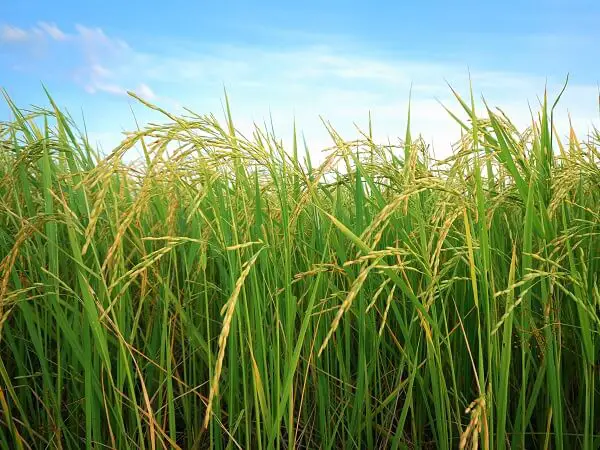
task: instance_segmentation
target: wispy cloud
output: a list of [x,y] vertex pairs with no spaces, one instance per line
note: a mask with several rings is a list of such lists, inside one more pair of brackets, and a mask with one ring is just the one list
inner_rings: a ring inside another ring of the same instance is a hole
[[57,41],[65,41],[73,37],[65,33],[58,28],[56,24],[47,22],[38,22],[36,26],[31,27],[27,29],[5,24],[0,26],[0,42],[8,43],[13,42],[31,42],[43,40],[48,38]]
[[59,41],[64,41],[70,37],[67,35],[56,26],[56,24],[43,22],[38,23],[38,28],[44,32],[48,36],[52,39]]
[[[353,121],[365,126],[369,112],[375,117],[375,133],[381,140],[403,135],[408,107],[408,95],[412,92],[411,106],[412,124],[441,153],[446,153],[459,133],[458,127],[439,103],[455,105],[448,83],[462,93],[469,92],[469,70],[465,67],[447,62],[401,58],[391,54],[356,51],[337,42],[329,45],[310,43],[283,48],[255,45],[213,45],[192,43],[170,47],[168,52],[152,49],[142,51],[121,39],[110,35],[100,28],[77,25],[68,33],[54,24],[40,23],[28,30],[6,25],[1,29],[2,42],[15,46],[27,45],[33,48],[43,43],[47,52],[63,57],[69,55],[61,69],[66,76],[92,95],[99,93],[122,96],[130,89],[149,100],[166,103],[170,108],[181,102],[193,109],[212,112],[220,106],[223,85],[227,88],[239,123],[247,132],[253,123],[271,119],[278,130],[286,134],[295,118],[305,132],[309,142],[316,147],[329,145],[329,138],[318,116],[324,116],[349,137],[357,136]],[[474,67],[470,73],[477,97],[483,91],[489,104],[502,106],[521,127],[530,123],[530,104],[535,110],[538,96],[547,84],[549,92],[558,92],[563,79],[547,79],[536,74],[513,72]],[[559,110],[559,117],[565,124],[570,111],[576,125],[585,130],[591,121],[597,118],[597,86],[571,83],[563,105],[572,108]]]
[[3,25],[0,29],[0,42],[21,42],[27,40],[29,34],[24,30],[18,27],[7,25]]
[[29,51],[28,62],[31,71],[39,71],[48,67],[48,60],[57,59],[61,62],[60,68],[52,67],[50,71],[77,83],[89,93],[103,92],[118,95],[126,95],[127,90],[133,90],[150,99],[157,99],[156,95],[146,83],[140,82],[129,84],[128,80],[115,76],[114,68],[122,67],[133,52],[124,40],[108,37],[101,28],[76,25],[72,32],[66,32],[53,23],[39,22],[36,26],[26,29],[4,24],[0,30],[0,40],[8,51],[10,46],[16,52]]

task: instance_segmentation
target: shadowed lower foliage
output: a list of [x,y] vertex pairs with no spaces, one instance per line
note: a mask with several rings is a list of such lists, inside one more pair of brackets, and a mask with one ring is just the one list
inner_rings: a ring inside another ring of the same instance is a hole
[[[108,157],[98,157],[67,116],[54,106],[49,110],[21,111],[7,98],[14,120],[0,124],[0,445],[1,449],[89,448],[146,449],[169,448],[198,449],[342,448],[597,449],[600,445],[600,167],[599,132],[580,142],[571,130],[555,131],[550,107],[544,103],[528,129],[521,132],[498,110],[474,111],[474,103],[457,97],[459,112],[454,115],[464,134],[450,159],[434,162],[424,142],[407,132],[398,145],[376,145],[368,129],[358,141],[346,142],[330,127],[333,144],[318,167],[311,165],[309,152],[301,159],[296,139],[287,152],[270,132],[257,128],[249,139],[236,132],[229,112],[224,127],[212,116],[175,116],[163,111],[165,122],[128,135]],[[129,163],[133,146],[140,149],[141,163]]]

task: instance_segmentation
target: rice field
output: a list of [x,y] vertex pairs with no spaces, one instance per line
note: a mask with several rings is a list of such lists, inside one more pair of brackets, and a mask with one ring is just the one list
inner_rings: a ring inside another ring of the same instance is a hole
[[399,130],[400,140],[383,144],[373,141],[371,125],[350,142],[327,125],[333,143],[316,165],[298,133],[287,149],[269,128],[258,128],[248,137],[237,131],[228,105],[222,122],[212,115],[174,115],[138,98],[165,119],[131,132],[109,154],[99,155],[69,116],[48,97],[49,108],[20,109],[6,96],[12,119],[0,124],[0,448],[5,449],[373,449],[600,449],[600,131],[582,137],[553,123],[554,98],[543,101],[527,129],[518,129],[498,108],[477,108],[469,92],[447,108],[463,135],[449,158],[439,162],[414,129]]

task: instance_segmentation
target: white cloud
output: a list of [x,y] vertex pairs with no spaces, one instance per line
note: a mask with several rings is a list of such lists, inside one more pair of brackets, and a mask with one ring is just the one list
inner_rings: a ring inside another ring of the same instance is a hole
[[89,84],[85,86],[85,90],[90,93],[94,94],[98,92],[102,92],[107,93],[119,95],[127,95],[126,89],[121,86],[117,84],[101,82],[95,82]]
[[[85,90],[90,94],[103,93],[107,93],[122,96],[127,96],[127,89],[121,85],[113,83],[95,82],[85,86]],[[155,100],[158,98],[154,91],[145,83],[142,83],[132,90],[132,91],[144,99],[150,101]]]
[[89,27],[79,24],[78,23],[75,27],[76,32],[75,37],[86,51],[88,56],[94,57],[98,54],[116,54],[130,50],[129,45],[121,39],[108,37],[100,27]]
[[64,41],[68,39],[68,35],[61,30],[54,23],[38,22],[38,28],[42,30],[47,35],[51,38],[57,41]]
[[28,40],[28,32],[18,27],[7,25],[3,25],[0,29],[0,42],[20,42]]
[[110,77],[112,76],[112,72],[110,70],[98,63],[97,63],[90,65],[90,73],[96,76],[101,77]]
[[[187,49],[179,45],[168,53],[139,51],[121,39],[110,36],[100,28],[75,25],[73,32],[65,32],[53,24],[41,23],[29,30],[5,26],[1,35],[4,41],[45,40],[55,52],[69,53],[69,58],[65,73],[91,94],[103,93],[124,97],[128,89],[146,99],[158,102],[169,108],[179,109],[179,102],[198,112],[219,112],[225,86],[232,104],[235,121],[245,134],[250,134],[252,124],[272,120],[277,132],[285,138],[290,138],[293,119],[304,132],[312,150],[328,146],[331,142],[319,116],[328,120],[348,139],[358,136],[354,122],[366,130],[369,110],[373,115],[375,136],[380,140],[393,140],[405,134],[409,94],[412,90],[411,121],[413,135],[421,132],[427,141],[434,144],[438,156],[448,155],[450,144],[460,136],[460,129],[437,100],[459,112],[460,108],[447,85],[446,80],[463,95],[469,94],[469,73],[467,68],[447,62],[409,59],[380,53],[359,52],[342,44],[331,46],[309,44],[281,50],[249,45],[226,45],[212,46],[191,44]],[[546,84],[550,94],[558,93],[563,80],[558,78],[547,79],[533,74],[474,68],[470,71],[480,115],[484,112],[479,92],[484,93],[490,106],[500,105],[520,127],[530,124],[530,104],[534,110]],[[559,130],[568,125],[567,110],[568,106],[576,129],[586,132],[590,123],[598,117],[598,91],[596,87],[572,81],[557,113]]]
[[[126,91],[140,82],[135,82],[128,86],[123,84],[121,80],[113,74],[112,67],[120,67],[131,54],[129,46],[122,40],[108,37],[101,28],[81,25],[75,25],[73,32],[65,32],[54,23],[40,22],[35,26],[25,29],[5,24],[0,30],[0,40],[7,44],[7,49],[14,44],[15,57],[19,62],[23,61],[32,71],[45,70],[45,74],[60,72],[79,84],[89,93],[101,92],[119,95],[126,95]],[[48,60],[61,60],[61,65],[48,66]],[[152,90],[144,83],[143,91],[147,96]],[[26,47],[15,45],[26,43]],[[29,55],[25,52],[29,48]]]
[[42,40],[49,38],[58,41],[66,41],[70,36],[65,33],[53,23],[43,22],[38,22],[37,26],[26,29],[6,24],[1,26],[0,31],[0,41],[11,43],[30,41],[30,42]]
[[153,90],[146,84],[145,83],[141,83],[134,92],[137,94],[141,97],[147,100],[155,100],[157,97]]
[[[169,96],[187,99],[185,104],[195,110],[214,111],[221,84],[225,84],[232,102],[234,115],[246,124],[272,117],[276,128],[282,135],[289,136],[294,116],[310,142],[316,148],[329,146],[330,140],[319,118],[319,114],[331,121],[344,137],[353,138],[357,135],[353,121],[366,129],[369,110],[373,114],[375,134],[381,141],[404,136],[407,116],[409,93],[412,87],[411,113],[413,134],[422,133],[428,143],[433,143],[438,156],[447,155],[453,142],[461,135],[459,127],[437,100],[460,114],[462,110],[447,84],[446,79],[466,100],[469,93],[469,71],[464,67],[442,62],[403,60],[391,57],[372,57],[355,54],[350,50],[322,46],[294,49],[284,52],[245,46],[235,47],[228,46],[194,54],[176,55],[144,55],[133,63],[153,83],[174,86]],[[518,126],[524,128],[530,124],[530,104],[534,112],[538,107],[538,100],[547,84],[550,98],[559,93],[563,80],[522,73],[478,69],[470,71],[479,115],[486,113],[479,95],[484,94],[490,107],[499,106],[506,111]],[[567,94],[557,110],[557,123],[560,130],[568,126],[566,107],[576,111],[574,124],[579,132],[585,134],[591,121],[597,118],[597,95],[593,94],[595,87],[571,81]],[[201,91],[196,95],[187,95],[197,85]]]

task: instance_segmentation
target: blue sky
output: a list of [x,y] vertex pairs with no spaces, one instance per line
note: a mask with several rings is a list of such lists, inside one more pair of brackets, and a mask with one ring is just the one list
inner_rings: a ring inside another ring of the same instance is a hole
[[[456,107],[445,81],[467,95],[469,70],[476,94],[509,112],[518,124],[525,126],[546,83],[550,93],[557,93],[567,73],[572,77],[558,117],[565,123],[569,112],[577,129],[584,133],[592,122],[598,123],[598,84],[600,80],[600,4],[596,1],[568,1],[442,2],[340,2],[197,2],[174,0],[153,3],[137,1],[48,1],[18,0],[4,5],[0,23],[0,85],[22,106],[45,103],[41,82],[47,86],[55,99],[77,117],[84,116],[91,138],[107,149],[120,140],[119,131],[136,127],[131,110],[141,122],[158,119],[125,95],[128,89],[170,110],[179,111],[184,106],[198,112],[221,113],[224,86],[230,96],[237,125],[244,131],[271,117],[282,138],[288,137],[294,117],[313,148],[330,144],[318,116],[324,116],[348,138],[356,137],[354,123],[364,127],[370,110],[378,137],[385,139],[403,135],[411,84],[414,128],[433,144],[437,153],[447,153],[451,141],[457,137],[458,129],[437,101]],[[9,118],[6,108],[0,107],[0,119]]]

